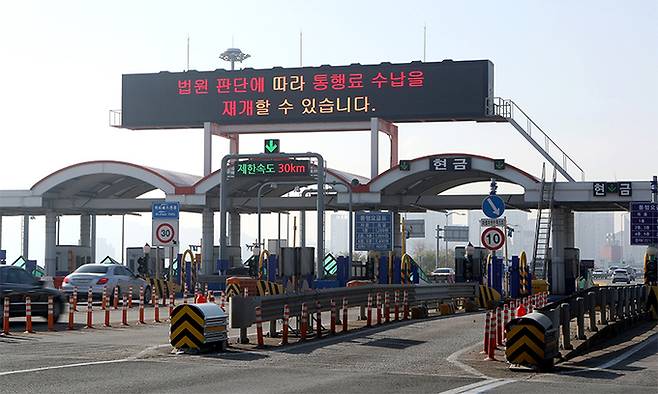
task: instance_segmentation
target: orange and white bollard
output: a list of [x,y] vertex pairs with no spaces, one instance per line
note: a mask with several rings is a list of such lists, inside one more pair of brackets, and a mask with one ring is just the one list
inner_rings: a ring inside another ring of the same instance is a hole
[[107,309],[107,286],[104,285],[103,288],[101,304],[102,311]]
[[342,314],[343,312],[342,328],[342,332],[345,333],[348,331],[348,302],[346,297],[344,297],[342,303],[343,307]]
[[497,346],[502,346],[503,338],[502,317],[502,311],[500,307],[496,307],[496,320],[497,318],[496,333],[497,337],[496,338],[496,342]]
[[403,295],[403,305],[404,303],[403,310],[403,320],[405,320],[409,319],[409,308],[408,295],[408,291],[406,290],[404,290]]
[[188,300],[188,291],[187,286],[188,285],[184,284],[183,295],[183,303],[186,304],[188,303],[187,298]]
[[78,310],[77,308],[78,290],[77,286],[74,286],[73,295],[72,294],[73,299],[72,303],[73,311],[77,311]]
[[377,319],[377,325],[381,325],[382,323],[382,308],[381,293],[377,293],[376,298]]
[[74,328],[74,296],[70,296],[69,301],[69,307],[68,324],[67,329],[69,330],[73,330]]
[[385,292],[384,295],[384,319],[385,323],[388,323],[390,320],[390,305],[388,292]]
[[369,292],[367,300],[367,321],[366,325],[367,327],[371,327],[372,325],[372,296]]
[[220,308],[225,311],[226,310],[225,308],[226,296],[224,292],[220,292]]
[[169,309],[169,318],[171,321],[172,314],[173,316],[174,302],[174,294],[172,293],[170,294]]
[[48,308],[47,323],[48,331],[55,331],[54,324],[54,300],[53,296],[49,296],[48,299]]
[[159,305],[157,293],[155,293],[154,296],[154,322],[159,323],[160,323],[159,309]]
[[491,319],[489,327],[488,335],[487,356],[486,360],[495,360],[496,338],[496,314],[493,312],[491,312]]
[[140,286],[139,303],[139,319],[138,323],[141,324],[146,324],[145,320],[144,319],[144,289],[143,285]]
[[308,327],[307,324],[307,307],[306,303],[302,303],[301,308],[301,314],[300,335],[300,341],[302,341],[306,340]]
[[263,348],[264,346],[264,342],[262,324],[262,316],[261,307],[257,306],[255,309],[256,318],[257,338],[257,347],[259,348]]
[[89,287],[88,293],[87,310],[87,323],[86,328],[90,328],[89,329],[93,328],[93,305],[92,307],[93,300],[92,287]]
[[336,323],[337,315],[336,304],[334,300],[333,299],[329,302],[331,302],[331,312],[330,331],[331,335],[335,335],[336,333]]
[[133,298],[133,285],[129,286],[128,299],[128,308],[132,308]]
[[128,307],[127,298],[125,294],[124,294],[122,298],[122,326],[127,326],[129,325],[127,321],[127,311]]
[[110,310],[109,305],[104,311],[104,327],[111,327],[110,320]]
[[204,289],[204,294],[206,295],[206,299],[210,299],[210,295],[208,287],[208,283],[206,283]]
[[4,297],[3,306],[3,324],[2,331],[4,335],[9,335],[10,320],[10,301],[9,297]]
[[504,344],[506,341],[506,327],[510,320],[510,313],[509,315],[510,310],[508,305],[504,305],[503,313],[503,317],[502,338]]
[[484,334],[483,336],[484,340],[483,347],[483,351],[480,353],[487,354],[488,354],[489,342],[490,321],[491,319],[491,312],[487,312],[486,315],[485,319]]
[[321,338],[322,336],[321,314],[321,305],[319,300],[316,300],[316,334],[317,338]]
[[118,305],[119,291],[118,293],[119,288],[115,286],[114,288],[113,303],[113,307],[116,311],[118,309]]
[[399,290],[395,290],[394,295],[394,320],[397,321],[399,320]]
[[290,312],[289,307],[286,303],[284,306],[284,310],[282,324],[282,339],[280,345],[284,345],[288,344],[289,326],[289,320]]
[[26,313],[25,317],[26,321],[26,326],[25,333],[33,333],[32,324],[31,302],[31,298],[28,296],[26,296],[25,303],[25,308]]

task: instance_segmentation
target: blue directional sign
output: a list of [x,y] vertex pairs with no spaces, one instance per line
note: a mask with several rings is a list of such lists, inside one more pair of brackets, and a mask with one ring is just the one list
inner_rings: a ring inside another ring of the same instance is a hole
[[505,210],[505,203],[501,198],[496,195],[490,195],[484,199],[482,205],[482,209],[485,215],[490,218],[498,218],[502,216]]
[[658,244],[658,203],[644,202],[631,202],[630,235],[630,245],[647,245]]
[[356,212],[355,217],[355,250],[362,251],[392,251],[393,225],[392,212],[371,211],[369,212]]
[[178,202],[164,202],[162,203],[156,203],[152,204],[152,219],[179,219],[180,203]]

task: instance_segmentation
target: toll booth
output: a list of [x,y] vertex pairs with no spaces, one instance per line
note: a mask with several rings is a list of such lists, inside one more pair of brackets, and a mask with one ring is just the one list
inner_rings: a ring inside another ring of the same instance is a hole
[[488,253],[487,249],[480,247],[474,247],[472,256],[466,256],[466,247],[460,246],[455,248],[455,281],[460,283],[467,282],[473,282],[482,283],[484,270]]
[[503,258],[496,256],[492,256],[488,265],[487,280],[487,286],[496,290],[499,294],[504,295],[503,288]]
[[[165,273],[165,251],[163,247],[151,247],[149,255],[149,260],[147,265],[149,274],[150,277],[154,277],[154,273],[156,272],[156,264],[160,263],[160,272]],[[126,256],[127,266],[133,273],[138,274],[138,260],[145,256],[143,247],[128,247],[126,250]]]
[[86,246],[72,245],[57,245],[55,248],[55,261],[56,259],[55,268],[56,276],[64,276],[74,271],[79,267],[84,264],[92,263],[91,248]]
[[315,248],[311,247],[282,247],[279,271],[281,275],[284,286],[299,289],[312,287],[314,282],[315,270]]

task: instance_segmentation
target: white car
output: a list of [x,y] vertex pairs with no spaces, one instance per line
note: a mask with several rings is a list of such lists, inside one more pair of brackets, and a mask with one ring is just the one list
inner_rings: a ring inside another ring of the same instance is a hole
[[440,282],[445,282],[454,283],[455,276],[455,272],[454,269],[450,268],[438,268],[433,271],[430,275],[435,281]]
[[612,283],[623,282],[630,284],[631,281],[627,271],[624,269],[615,269],[613,273],[612,279]]
[[125,266],[116,264],[84,264],[64,278],[61,290],[69,296],[74,292],[74,288],[77,287],[78,296],[78,300],[86,300],[88,291],[91,286],[93,299],[101,299],[104,286],[106,289],[108,297],[113,303],[114,289],[117,288],[120,300],[124,294],[130,299],[129,289],[132,287],[132,298],[139,297],[140,289],[143,285],[145,302],[149,304],[151,296],[151,289],[148,282],[137,276]]

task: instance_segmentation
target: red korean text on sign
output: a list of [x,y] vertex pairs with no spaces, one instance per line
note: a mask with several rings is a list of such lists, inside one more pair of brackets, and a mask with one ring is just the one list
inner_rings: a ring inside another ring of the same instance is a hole
[[178,80],[178,94],[181,95],[190,95],[191,93],[191,80]]
[[195,94],[208,94],[208,80],[204,79],[202,80],[196,80],[195,83]]

